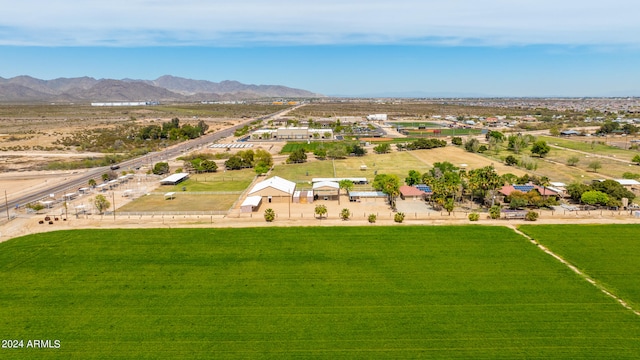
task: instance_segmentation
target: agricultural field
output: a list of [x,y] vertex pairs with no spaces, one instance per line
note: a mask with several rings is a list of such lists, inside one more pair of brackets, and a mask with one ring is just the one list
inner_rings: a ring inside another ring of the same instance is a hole
[[640,319],[509,228],[473,226],[449,227],[374,226],[368,227],[334,227],[215,229],[83,230],[37,234],[0,243],[0,282],[4,285],[0,297],[0,339],[59,339],[60,349],[0,349],[1,356],[14,359],[217,358],[356,358],[511,359],[551,358],[556,359],[633,359],[640,353]]
[[636,309],[640,308],[640,270],[637,265],[640,258],[640,243],[637,238],[640,231],[639,225],[627,225],[605,226],[599,225],[585,226],[563,225],[546,225],[544,226],[520,226],[521,230],[576,266],[582,271],[605,286],[609,290],[629,303]]

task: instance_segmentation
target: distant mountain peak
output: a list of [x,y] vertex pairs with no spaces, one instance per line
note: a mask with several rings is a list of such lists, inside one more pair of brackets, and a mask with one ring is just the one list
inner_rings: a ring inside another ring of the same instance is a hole
[[128,101],[155,100],[168,101],[235,100],[244,100],[275,97],[282,98],[306,98],[323,96],[306,90],[291,88],[280,85],[248,85],[232,80],[226,80],[219,83],[203,80],[195,80],[169,75],[163,75],[155,80],[115,79],[96,79],[91,77],[61,78],[50,80],[37,79],[27,75],[23,75],[7,79],[0,77],[0,102],[46,102],[55,101],[59,102]]

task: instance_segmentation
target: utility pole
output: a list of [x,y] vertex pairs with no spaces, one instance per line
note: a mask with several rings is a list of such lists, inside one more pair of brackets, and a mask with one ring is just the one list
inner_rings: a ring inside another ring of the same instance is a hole
[[116,211],[115,196],[115,192],[112,192],[112,196],[113,206],[114,210],[113,208],[113,216],[115,222],[116,219]]

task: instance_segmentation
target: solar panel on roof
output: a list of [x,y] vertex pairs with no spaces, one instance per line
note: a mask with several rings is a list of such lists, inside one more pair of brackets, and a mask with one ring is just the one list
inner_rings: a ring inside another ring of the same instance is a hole
[[513,188],[521,192],[528,192],[535,188],[531,185],[513,185]]
[[433,192],[432,191],[430,187],[430,186],[422,184],[418,184],[420,185],[415,185],[415,186],[417,189],[427,193]]

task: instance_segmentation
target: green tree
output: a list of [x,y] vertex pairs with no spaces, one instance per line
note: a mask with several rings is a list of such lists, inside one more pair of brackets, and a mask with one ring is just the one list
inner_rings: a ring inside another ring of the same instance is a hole
[[608,120],[599,128],[598,133],[603,134],[609,134],[616,130],[618,130],[620,126],[619,123]]
[[467,175],[468,186],[472,193],[478,192],[480,196],[484,199],[488,191],[496,189],[504,184],[502,179],[496,172],[493,166],[486,166],[486,167],[470,170]]
[[97,195],[94,200],[94,205],[100,214],[103,214],[111,205],[104,195]]
[[518,164],[518,162],[517,158],[512,155],[508,155],[505,159],[505,164],[509,166],[514,166]]
[[444,203],[443,206],[448,213],[450,215],[452,211],[453,211],[455,207],[455,203],[454,198],[447,198]]
[[397,175],[391,174],[379,174],[375,176],[374,181],[372,185],[375,189],[384,193],[388,196],[389,202],[392,208],[395,208],[395,203],[396,199],[399,194],[400,180]]
[[539,140],[534,143],[532,147],[531,152],[533,154],[535,154],[542,158],[543,157],[547,155],[550,151],[551,150],[550,146],[545,142],[547,141]]
[[320,146],[316,148],[313,153],[316,158],[321,159],[325,159],[327,156],[327,150],[323,147],[325,146]]
[[600,161],[594,160],[596,161],[593,161],[588,164],[588,168],[592,170],[592,171],[597,173],[600,168],[602,168],[602,165]]
[[460,146],[463,144],[463,139],[460,137],[453,137],[451,140],[451,142],[453,145]]
[[304,148],[298,148],[291,153],[286,161],[288,163],[302,163],[306,162],[307,158],[307,156]]
[[216,172],[217,170],[217,165],[215,162],[215,161],[205,159],[200,162],[200,167],[201,171],[206,172]]
[[389,153],[391,149],[390,144],[386,143],[382,143],[380,144],[375,146],[373,150],[378,154],[382,154]]
[[334,159],[341,159],[346,157],[347,153],[345,147],[342,145],[336,145],[327,150],[327,157]]
[[580,201],[583,193],[589,190],[589,186],[578,182],[574,182],[566,186],[566,188],[567,192],[571,198],[575,201]]
[[478,221],[480,217],[481,216],[477,213],[473,212],[468,215],[468,219],[471,221]]
[[635,164],[640,165],[640,154],[635,155],[632,159],[632,162],[637,163]]
[[464,147],[466,151],[470,152],[477,153],[480,147],[480,145],[479,140],[478,140],[475,138],[470,138],[464,143]]
[[609,196],[602,192],[594,190],[590,190],[583,193],[581,197],[581,201],[585,204],[592,205],[606,205],[609,201]]
[[344,179],[339,181],[339,188],[345,190],[346,194],[354,188],[354,184],[353,181],[346,179]]
[[241,157],[236,155],[234,155],[225,161],[225,168],[229,170],[238,170],[243,168],[243,162]]
[[273,165],[273,158],[271,154],[267,151],[263,149],[257,149],[255,152],[253,162],[253,166],[263,165],[267,167],[267,168],[271,168]]
[[159,162],[154,165],[152,172],[157,175],[161,175],[169,173],[169,164],[166,162]]
[[326,216],[328,211],[326,205],[322,204],[318,204],[320,205],[316,205],[314,212],[321,219],[325,216]]
[[344,207],[341,211],[340,216],[342,220],[349,220],[350,216],[351,218],[351,213],[349,209],[345,208]]
[[572,156],[567,159],[567,165],[570,166],[576,166],[579,161],[580,160],[578,156]]
[[419,172],[414,170],[410,170],[406,179],[405,177],[405,183],[410,186],[414,185],[419,184],[422,182],[422,176]]
[[88,185],[93,188],[94,187],[96,186],[96,181],[95,179],[91,179],[88,181]]
[[356,156],[363,156],[365,155],[367,151],[361,146],[357,144],[355,144],[351,147],[350,152],[352,153]]

